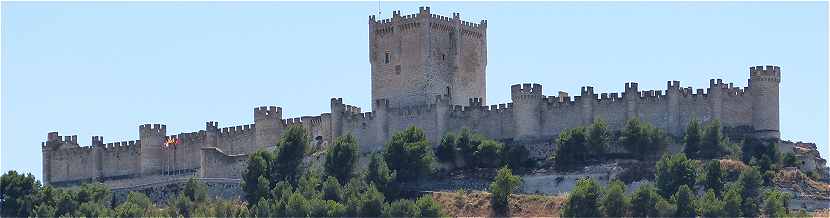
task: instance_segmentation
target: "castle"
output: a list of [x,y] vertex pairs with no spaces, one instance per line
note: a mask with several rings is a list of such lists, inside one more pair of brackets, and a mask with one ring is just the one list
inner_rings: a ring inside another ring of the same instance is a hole
[[[510,87],[512,102],[486,106],[485,74],[487,61],[486,35],[487,21],[476,23],[463,21],[456,12],[451,18],[430,13],[429,7],[421,7],[417,14],[405,15],[396,10],[390,19],[376,20],[375,16],[369,16],[369,58],[372,74],[372,99],[371,112],[364,112],[358,107],[345,104],[341,98],[331,98],[330,113],[284,119],[281,106],[265,106],[253,108],[253,124],[221,128],[217,122],[207,121],[204,129],[196,132],[168,135],[165,124],[147,124],[139,126],[139,140],[105,143],[102,136],[93,136],[89,146],[80,146],[76,136],[62,136],[52,131],[42,145],[44,183],[56,185],[70,185],[88,181],[118,181],[186,174],[207,178],[222,178],[239,179],[248,154],[258,149],[274,146],[284,129],[293,125],[304,126],[316,145],[325,146],[339,136],[350,134],[355,135],[363,151],[378,151],[394,133],[410,126],[420,127],[432,143],[438,142],[443,134],[467,128],[491,138],[519,142],[549,141],[564,129],[586,125],[599,118],[605,120],[611,129],[621,129],[627,119],[639,118],[675,136],[680,136],[690,120],[695,118],[704,121],[719,119],[724,126],[750,129],[760,137],[779,138],[779,98],[780,68],[776,66],[757,66],[749,68],[748,86],[742,88],[715,78],[709,81],[709,87],[696,89],[681,86],[679,81],[668,81],[665,90],[639,90],[637,82],[626,83],[622,93],[595,93],[592,87],[582,87],[578,97],[562,92],[549,96],[544,95],[541,84],[517,84]],[[166,146],[165,141],[171,140],[180,142],[173,146]]]

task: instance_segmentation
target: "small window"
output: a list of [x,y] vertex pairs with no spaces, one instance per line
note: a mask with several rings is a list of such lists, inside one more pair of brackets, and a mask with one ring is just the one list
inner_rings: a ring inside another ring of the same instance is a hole
[[385,64],[389,64],[390,62],[390,51],[386,51],[385,53],[385,57],[384,62]]
[[443,61],[444,59],[445,61],[445,54],[443,54],[441,56]]

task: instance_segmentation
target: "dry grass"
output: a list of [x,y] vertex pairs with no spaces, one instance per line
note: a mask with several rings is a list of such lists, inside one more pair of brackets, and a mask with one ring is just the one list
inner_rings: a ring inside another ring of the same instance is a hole
[[815,212],[812,217],[813,217],[820,218],[818,217],[825,218],[830,217],[830,209],[823,209]]
[[740,172],[749,167],[743,163],[743,162],[735,160],[725,159],[721,159],[719,160],[721,167],[721,169],[727,171],[733,171]]
[[[477,192],[467,193],[463,196],[459,197],[458,193],[442,192],[434,192],[433,197],[443,208],[448,215],[454,217],[494,217],[495,215],[491,208],[490,201],[490,193],[484,192]],[[517,217],[559,217],[559,210],[566,197],[562,196],[517,195],[516,195],[512,195],[509,201],[509,205],[510,211],[508,216]]]

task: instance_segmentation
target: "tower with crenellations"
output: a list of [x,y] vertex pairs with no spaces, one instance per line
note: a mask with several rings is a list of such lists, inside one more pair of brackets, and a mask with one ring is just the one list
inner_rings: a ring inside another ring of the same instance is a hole
[[371,65],[372,85],[372,100],[387,99],[392,106],[405,106],[429,104],[436,95],[446,95],[450,97],[451,103],[461,105],[466,104],[469,98],[479,98],[486,99],[485,81],[487,60],[486,35],[487,23],[485,19],[477,23],[463,21],[458,13],[453,13],[452,18],[430,13],[430,7],[420,7],[418,14],[402,15],[400,11],[393,11],[392,18],[379,20],[373,15],[369,17],[369,61]]

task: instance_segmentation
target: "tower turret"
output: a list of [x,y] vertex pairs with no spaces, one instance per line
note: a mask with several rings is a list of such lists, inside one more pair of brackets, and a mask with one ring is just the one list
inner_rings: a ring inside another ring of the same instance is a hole
[[514,121],[516,140],[525,140],[532,139],[541,135],[541,108],[544,98],[542,94],[542,85],[525,83],[526,84],[516,84],[511,86],[511,97],[513,104]]
[[779,86],[781,78],[780,66],[760,66],[750,67],[749,89],[752,96],[752,123],[757,135],[762,138],[780,138],[779,119]]
[[486,99],[485,69],[486,65],[486,21],[475,23],[461,20],[461,13],[453,13],[452,18],[430,13],[429,7],[421,7],[418,13],[403,16],[400,11],[393,11],[392,18],[376,20],[374,16],[369,16],[369,57],[372,75],[372,100],[385,99],[394,107],[429,104],[436,95],[449,95],[452,105],[466,105],[471,97]]
[[280,107],[272,106],[262,106],[254,109],[254,114],[255,126],[254,124],[256,147],[252,151],[264,147],[276,145],[278,140],[281,135],[283,126],[282,119],[282,110]]
[[139,126],[139,134],[141,143],[140,146],[140,171],[142,175],[148,175],[160,173],[162,169],[162,162],[165,156],[161,148],[162,148],[166,134],[166,125],[156,124],[145,124]]

